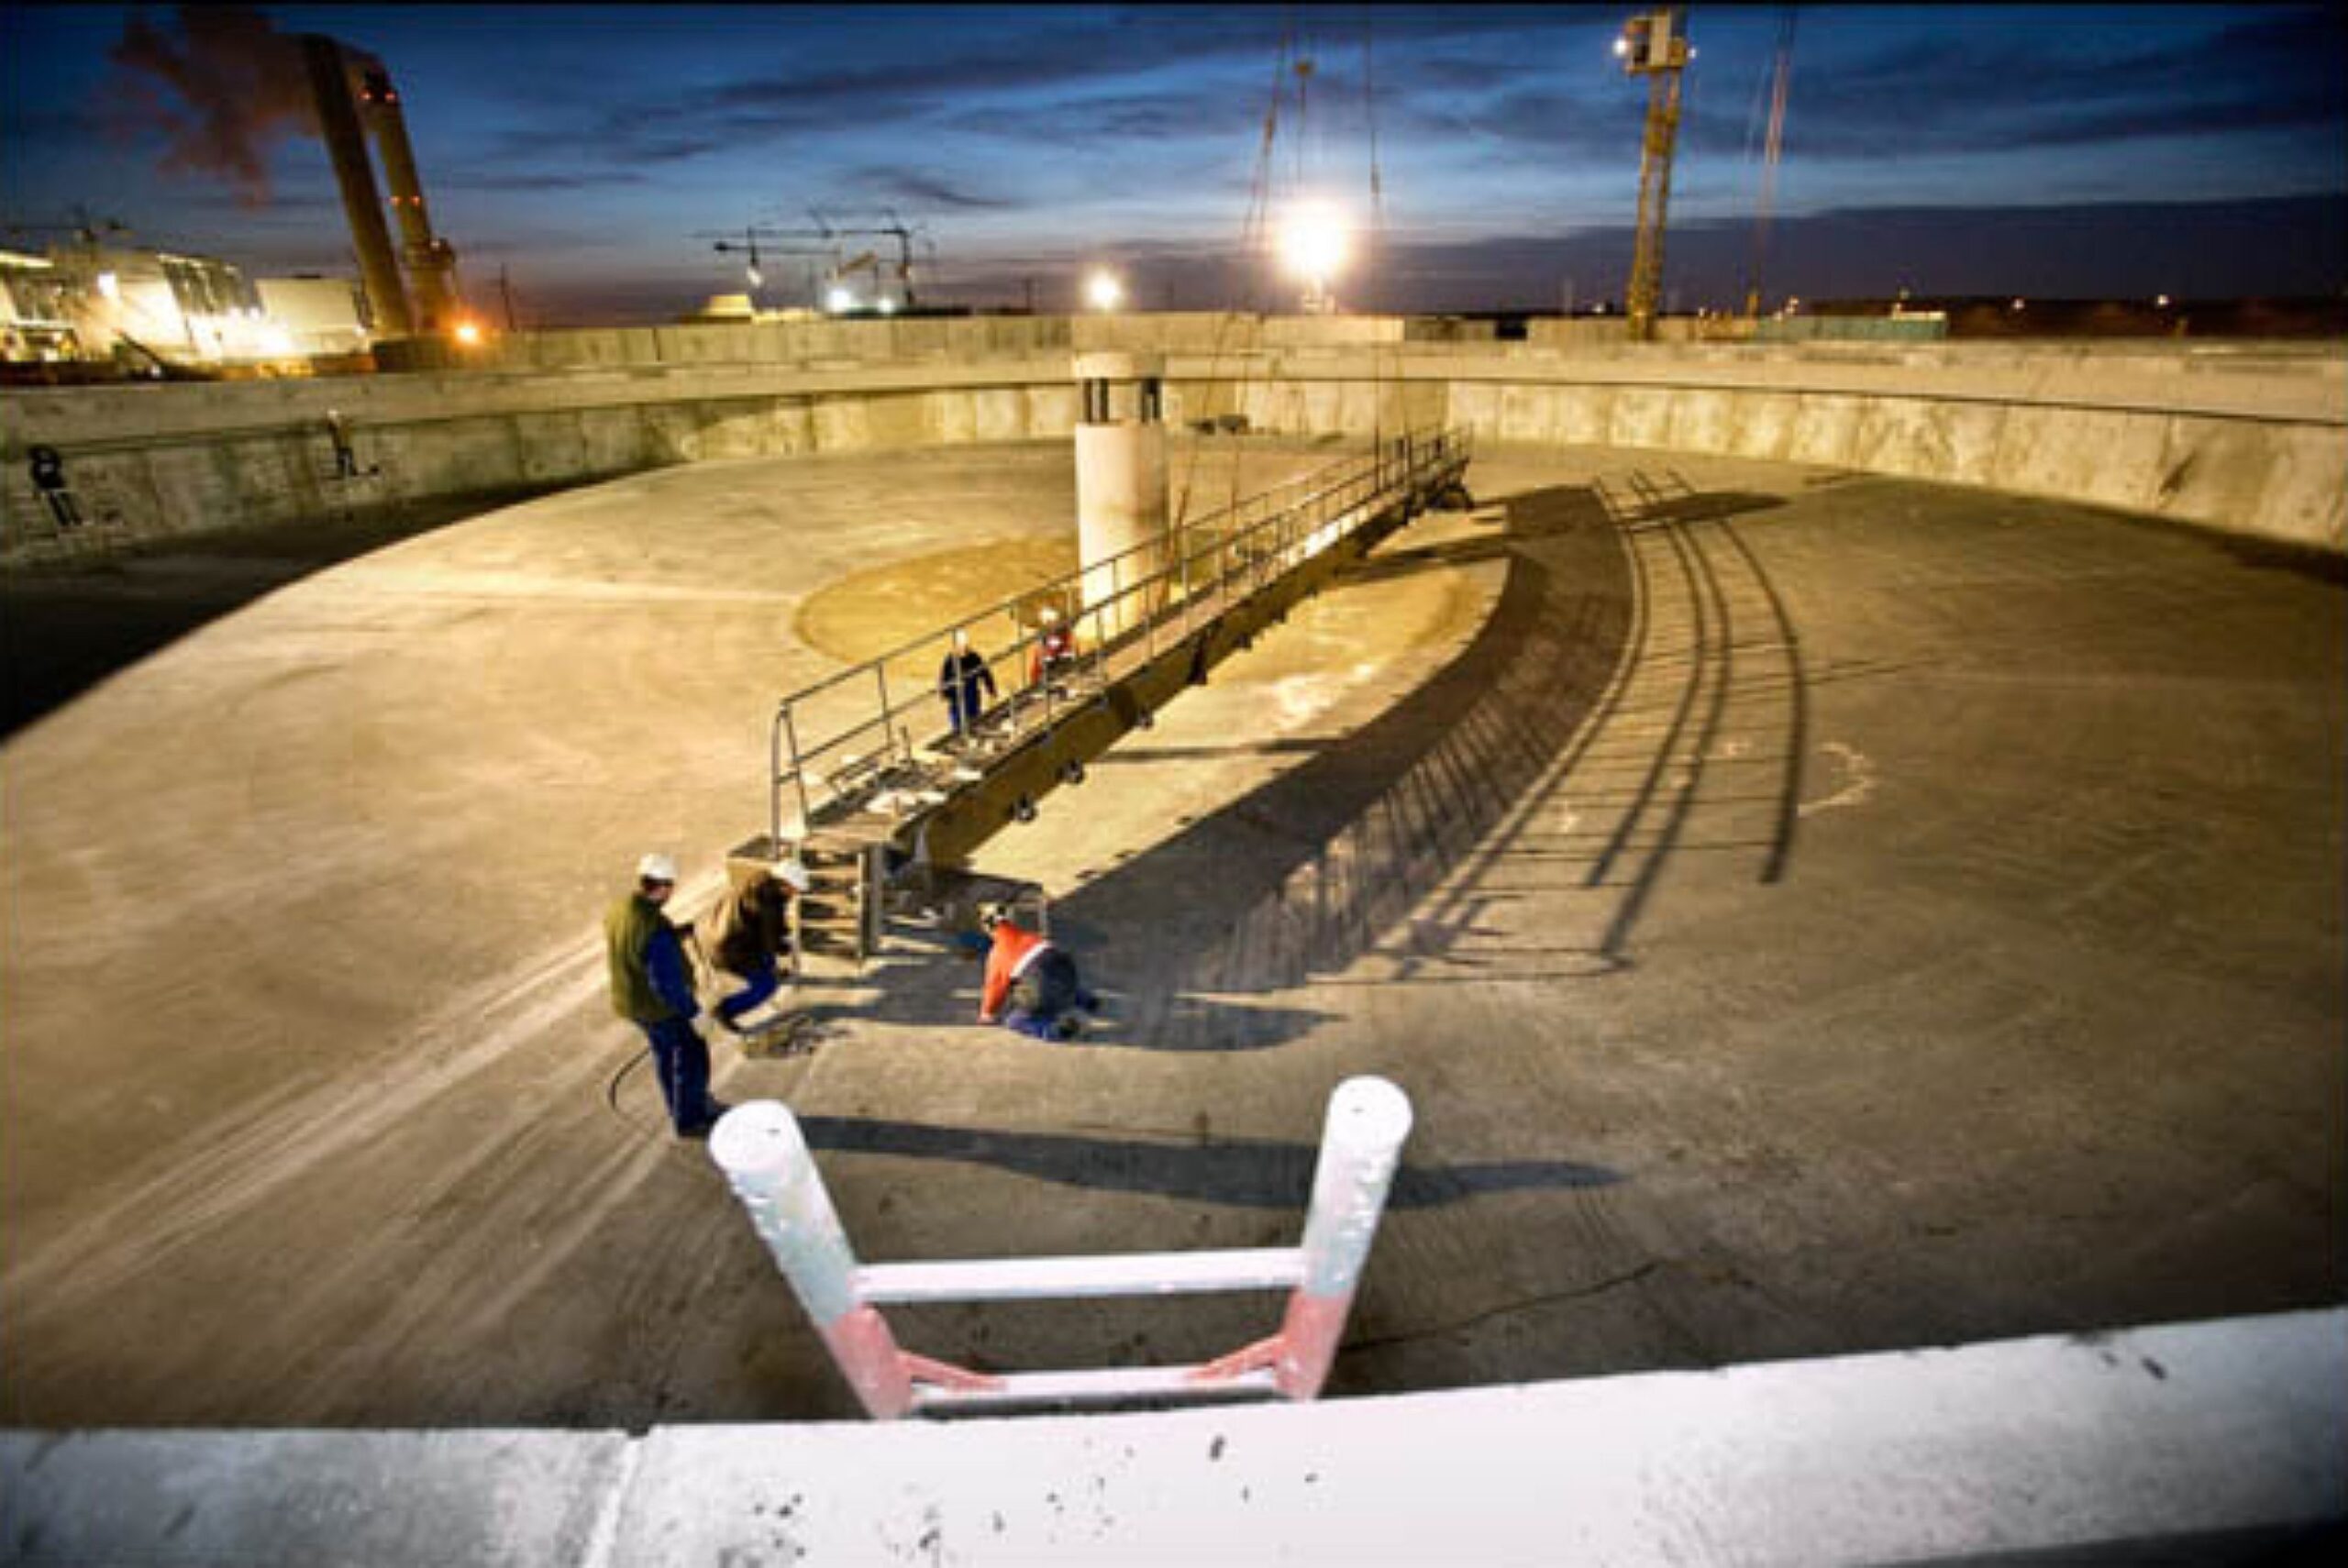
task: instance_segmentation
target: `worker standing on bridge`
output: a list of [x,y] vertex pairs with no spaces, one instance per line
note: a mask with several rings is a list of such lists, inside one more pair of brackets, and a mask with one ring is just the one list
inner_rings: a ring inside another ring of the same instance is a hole
[[756,871],[735,895],[719,901],[708,917],[703,948],[714,966],[740,978],[742,988],[716,1002],[712,1011],[720,1026],[735,1033],[744,1032],[740,1018],[773,996],[781,984],[777,960],[791,950],[790,902],[812,885],[811,875],[795,857]]
[[1047,604],[1040,610],[1038,636],[1031,658],[1031,684],[1042,685],[1049,679],[1058,692],[1058,683],[1073,666],[1078,656],[1073,630],[1061,623],[1057,606]]
[[1074,959],[1038,933],[1020,926],[999,907],[982,914],[980,923],[991,938],[979,1016],[980,1023],[995,1022],[1041,1040],[1073,1040],[1083,1025],[1079,1014],[1097,1010],[1098,999],[1082,986]]
[[655,851],[639,860],[635,889],[614,903],[605,919],[610,988],[615,1012],[638,1026],[648,1037],[672,1125],[679,1138],[704,1137],[727,1107],[708,1095],[710,1062],[706,1045],[691,1021],[699,1011],[678,931],[663,911],[674,891],[677,874],[674,859]]
[[937,689],[947,708],[952,732],[958,738],[974,727],[980,713],[998,698],[996,683],[985,657],[970,647],[967,630],[957,628],[952,635],[952,646],[941,666]]

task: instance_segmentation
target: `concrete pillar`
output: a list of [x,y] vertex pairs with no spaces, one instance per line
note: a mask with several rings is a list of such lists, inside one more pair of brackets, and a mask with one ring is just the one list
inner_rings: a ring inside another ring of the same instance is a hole
[[1164,596],[1161,586],[1136,593],[1135,584],[1163,569],[1168,514],[1166,442],[1161,415],[1163,361],[1157,355],[1099,352],[1077,356],[1073,370],[1080,390],[1080,415],[1074,430],[1080,564],[1083,571],[1083,606],[1078,627],[1079,638],[1113,636],[1137,624]]

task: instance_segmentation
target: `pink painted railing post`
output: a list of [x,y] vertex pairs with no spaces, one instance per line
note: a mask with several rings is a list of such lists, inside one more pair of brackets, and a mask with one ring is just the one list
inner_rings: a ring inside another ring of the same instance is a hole
[[777,1101],[753,1101],[728,1110],[710,1136],[710,1153],[748,1211],[754,1228],[869,1415],[879,1419],[901,1417],[912,1408],[914,1394],[908,1365],[880,1312],[861,1298],[857,1287],[857,1261],[793,1114]]
[[1302,1242],[1303,1277],[1289,1301],[1273,1364],[1279,1391],[1292,1400],[1316,1397],[1333,1362],[1413,1117],[1409,1099],[1398,1087],[1381,1077],[1361,1077],[1341,1082],[1330,1099]]

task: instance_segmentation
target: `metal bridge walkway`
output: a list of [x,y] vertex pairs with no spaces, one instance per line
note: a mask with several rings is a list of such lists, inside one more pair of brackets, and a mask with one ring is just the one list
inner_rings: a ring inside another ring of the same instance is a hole
[[[860,961],[879,945],[885,888],[908,866],[927,875],[925,894],[952,900],[936,885],[1002,827],[1034,817],[1036,801],[1058,784],[1081,781],[1085,765],[1227,657],[1423,510],[1463,487],[1470,449],[1464,431],[1406,436],[1191,523],[1113,558],[1055,579],[784,697],[771,724],[768,831],[733,850],[728,863],[737,878],[795,852],[816,883],[798,905],[802,953]],[[908,677],[944,657],[959,631],[982,649],[997,696],[959,735],[947,728],[915,736],[942,713],[940,680]],[[1043,670],[1041,612],[1049,606],[1074,630],[1073,657]]]

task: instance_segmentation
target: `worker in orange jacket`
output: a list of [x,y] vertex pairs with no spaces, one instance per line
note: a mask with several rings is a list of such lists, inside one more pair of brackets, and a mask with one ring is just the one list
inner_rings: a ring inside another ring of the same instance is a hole
[[980,1023],[997,1023],[1042,1040],[1073,1040],[1083,1025],[1080,1014],[1097,1011],[1099,999],[1082,986],[1074,959],[1038,933],[1020,926],[1003,910],[992,908],[980,918],[991,941],[979,1013]]
[[1057,607],[1047,605],[1040,610],[1038,635],[1031,654],[1030,683],[1038,686],[1050,680],[1056,689],[1073,673],[1077,659],[1077,649],[1073,628],[1062,623]]

